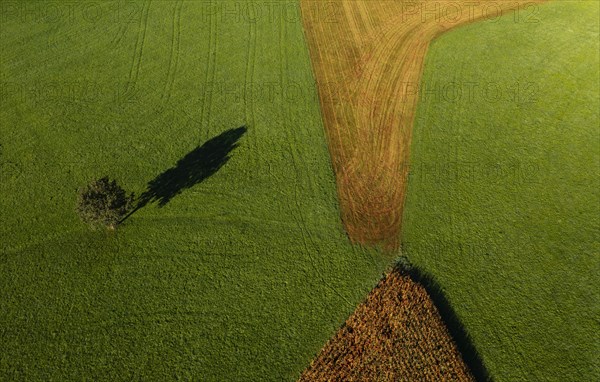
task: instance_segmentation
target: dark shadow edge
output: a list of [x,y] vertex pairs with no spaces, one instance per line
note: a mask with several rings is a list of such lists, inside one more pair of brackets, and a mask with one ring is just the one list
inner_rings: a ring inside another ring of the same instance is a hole
[[424,287],[438,310],[443,321],[456,345],[465,363],[471,372],[476,381],[481,382],[494,382],[489,373],[471,338],[444,294],[443,290],[431,274],[416,266],[412,265],[405,261],[401,261],[396,264],[395,269],[403,274],[408,275],[411,279]]
[[[155,202],[162,207],[184,190],[192,187],[204,181],[220,170],[228,161],[232,153],[239,145],[239,141],[242,136],[248,132],[248,125],[244,124],[239,127],[229,129],[199,145],[182,158],[173,166],[165,170],[148,183],[144,192],[136,197],[135,203],[130,210],[124,217],[120,219],[117,225],[121,225],[139,210],[151,203]],[[186,167],[191,166],[184,161],[195,153],[200,153],[201,157],[197,154],[195,160],[202,159],[199,165],[206,161],[210,164],[210,160],[218,154],[219,161],[211,167],[199,168],[203,173],[193,183],[180,185],[175,188],[169,185],[163,186],[159,186],[158,190],[152,190],[152,185],[171,171],[180,172],[182,166],[189,171]],[[217,152],[205,152],[208,150],[214,150],[219,149]],[[170,191],[165,195],[165,191]]]

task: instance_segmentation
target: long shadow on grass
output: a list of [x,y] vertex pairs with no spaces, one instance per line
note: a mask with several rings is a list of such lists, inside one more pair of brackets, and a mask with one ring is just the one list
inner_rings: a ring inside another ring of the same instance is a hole
[[147,188],[140,196],[134,209],[121,222],[125,221],[131,215],[148,204],[156,202],[160,208],[165,206],[176,196],[184,191],[200,183],[214,174],[229,161],[231,152],[238,146],[238,141],[247,131],[247,127],[243,126],[238,128],[228,130],[189,152],[172,167],[160,174],[148,183]]
[[458,318],[454,310],[451,306],[440,286],[431,275],[415,266],[407,263],[398,265],[399,270],[407,274],[416,282],[422,285],[426,290],[433,301],[459,350],[466,365],[468,366],[476,381],[483,382],[491,382],[493,381],[473,343],[471,338]]

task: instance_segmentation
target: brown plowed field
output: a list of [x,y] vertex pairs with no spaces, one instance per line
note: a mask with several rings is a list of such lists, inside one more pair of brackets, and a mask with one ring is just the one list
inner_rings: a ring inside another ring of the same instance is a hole
[[451,381],[474,381],[458,350],[425,288],[410,277],[398,270],[394,270],[385,277],[358,308],[300,377],[299,382],[343,381],[348,382],[367,381],[371,382],[408,381],[430,382]]
[[345,0],[327,1],[301,0],[303,21],[319,92],[321,106],[335,172],[343,222],[351,241],[366,244],[380,243],[390,249],[397,248],[406,186],[412,126],[419,95],[417,91],[423,68],[424,58],[430,43],[436,36],[456,26],[482,19],[495,19],[499,17],[515,17],[510,9],[519,6],[523,8],[540,1],[440,0],[420,0],[408,2],[389,0]]

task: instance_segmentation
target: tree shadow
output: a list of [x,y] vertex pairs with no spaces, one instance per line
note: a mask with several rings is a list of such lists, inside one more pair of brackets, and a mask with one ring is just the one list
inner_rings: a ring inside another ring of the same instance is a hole
[[247,131],[247,127],[243,126],[238,128],[228,130],[190,151],[174,165],[147,183],[147,189],[139,196],[135,209],[122,219],[121,223],[138,210],[150,203],[157,203],[159,207],[164,207],[177,195],[203,181],[214,174],[229,161],[231,152],[238,146],[238,141]]
[[433,276],[421,269],[411,264],[405,263],[401,264],[397,264],[397,269],[401,272],[410,276],[412,280],[418,283],[424,287],[433,301],[460,352],[465,363],[470,370],[476,381],[481,382],[491,382],[493,381],[482,359],[474,345],[472,340],[445,295],[442,289]]

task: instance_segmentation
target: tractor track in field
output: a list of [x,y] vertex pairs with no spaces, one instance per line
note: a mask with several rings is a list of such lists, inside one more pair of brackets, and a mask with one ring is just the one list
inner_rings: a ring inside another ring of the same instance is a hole
[[183,5],[183,0],[179,0],[174,6],[172,20],[172,27],[171,48],[165,85],[162,96],[162,101],[163,105],[169,102],[176,76],[179,61],[180,51],[181,27],[181,16]]
[[201,110],[199,138],[198,144],[202,144],[203,141],[208,139],[210,135],[211,110],[212,106],[212,89],[209,88],[209,84],[213,84],[215,80],[216,54],[216,50],[218,46],[218,28],[217,17],[208,14],[209,20],[208,44],[205,77],[203,86],[207,87],[202,92],[202,104]]
[[125,92],[125,94],[129,94],[134,91],[137,84],[143,56],[143,51],[145,42],[149,16],[149,11],[151,0],[149,0],[144,6],[142,12],[142,17],[140,17],[140,23],[138,27],[138,32],[134,48],[134,54],[129,74],[129,78]]
[[[313,0],[301,0],[302,17],[312,63],[318,87],[322,113],[335,174],[342,217],[348,235],[353,242],[365,244],[380,244],[391,250],[398,248],[407,178],[412,127],[419,96],[418,92],[403,95],[403,86],[420,84],[424,61],[429,45],[436,37],[452,28],[489,17],[489,2],[472,2],[464,0],[444,0],[428,3],[424,0],[412,2],[409,16],[405,3],[373,0],[338,0],[339,12],[337,22],[325,22],[310,10]],[[546,0],[511,1],[502,0],[493,2],[502,16],[511,17],[509,9],[524,8]],[[443,17],[430,14],[432,9],[445,9]],[[429,11],[413,13],[415,9]]]
[[[290,207],[297,211],[292,215],[297,226],[300,232],[305,252],[311,266],[322,283],[350,307],[354,305],[330,283],[324,276],[317,262],[313,253],[319,253],[318,246],[315,241],[311,232],[307,226],[303,208],[299,201],[299,181],[301,177],[301,171],[298,165],[301,161],[296,145],[294,144],[297,140],[292,129],[286,129],[287,139],[294,175],[294,205]],[[287,59],[288,55],[285,54],[285,39],[286,23],[282,20],[279,27],[279,42],[278,47],[280,59],[279,78],[281,86],[281,94],[282,100],[284,99],[283,90],[287,85],[285,78],[285,74],[288,66]],[[283,115],[290,117],[289,104],[284,101],[281,106]]]
[[[249,41],[248,46],[245,73],[244,103],[245,111],[245,123],[248,124],[252,127],[256,126],[256,116],[254,104],[254,96],[253,92],[254,78],[256,63],[257,28],[255,23],[248,23],[248,37]],[[250,134],[249,144],[253,145],[253,152],[260,153],[258,142],[254,134]],[[259,159],[258,155],[253,155],[250,160],[253,160],[256,164]]]

